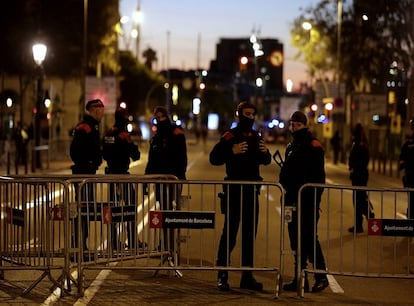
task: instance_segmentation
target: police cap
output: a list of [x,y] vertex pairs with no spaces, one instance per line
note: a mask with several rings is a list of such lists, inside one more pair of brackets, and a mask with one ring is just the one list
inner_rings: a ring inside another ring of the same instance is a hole
[[103,102],[99,99],[93,99],[95,100],[91,100],[87,102],[86,106],[86,110],[88,111],[93,107],[104,107],[104,106]]

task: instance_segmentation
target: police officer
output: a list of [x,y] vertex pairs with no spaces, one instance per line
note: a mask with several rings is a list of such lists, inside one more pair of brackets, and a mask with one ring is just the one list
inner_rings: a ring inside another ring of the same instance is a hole
[[70,156],[74,164],[71,168],[73,174],[95,174],[102,162],[101,140],[99,133],[99,124],[103,117],[104,113],[104,105],[102,101],[98,99],[89,101],[86,106],[87,114],[85,114],[82,121],[78,123],[73,132],[73,137],[70,149]]
[[145,170],[145,174],[169,174],[174,175],[180,179],[186,179],[187,157],[186,139],[183,130],[174,124],[172,124],[169,118],[167,108],[158,105],[154,110],[154,120],[156,131],[150,141],[150,146],[148,156],[148,161]]
[[[115,113],[115,123],[113,127],[107,131],[103,139],[103,158],[107,163],[106,174],[129,174],[129,170],[130,160],[137,161],[140,157],[140,152],[138,147],[132,140],[127,128],[129,122],[127,109],[119,107]],[[117,206],[123,201],[125,205],[128,205],[132,212],[136,207],[136,194],[133,184],[110,184],[110,198],[113,205]],[[135,248],[136,244],[136,224],[135,215],[127,218],[128,247]],[[110,228],[112,241],[112,246],[114,250],[125,245],[119,239],[118,230],[122,231],[123,227],[113,223]]]
[[118,108],[115,113],[115,124],[105,135],[103,139],[103,157],[106,161],[108,166],[106,170],[107,174],[129,174],[130,158],[134,161],[139,160],[140,156],[140,152],[137,145],[133,142],[129,133],[127,130],[128,118],[127,112],[125,108]]
[[[168,174],[173,175],[182,180],[186,179],[187,157],[187,153],[186,138],[183,130],[170,121],[168,112],[166,108],[158,105],[154,110],[154,122],[156,130],[150,141],[150,145],[148,155],[148,161],[145,170],[145,174]],[[181,193],[181,186],[175,185],[167,185],[155,184],[155,194],[156,200],[160,203],[162,210],[171,210],[178,207],[173,205],[178,203],[178,197]],[[168,251],[174,251],[174,241],[173,232],[169,232],[165,228],[163,232],[164,246]]]
[[[402,146],[399,158],[399,169],[404,170],[403,183],[404,187],[409,188],[414,188],[414,118],[412,118],[409,123],[410,127],[411,134],[407,137],[405,142]],[[414,219],[414,192],[409,192],[409,199],[407,211],[407,219]]]
[[[370,156],[367,136],[361,123],[357,123],[353,131],[353,136],[351,149],[349,154],[348,163],[350,174],[350,178],[353,186],[367,186],[369,177],[368,167]],[[365,216],[367,219],[375,217],[374,211],[367,192],[363,190],[354,190],[353,193],[355,220],[355,225],[349,228],[348,231],[352,233],[363,233],[363,217]]]
[[[223,134],[220,140],[211,151],[209,158],[212,165],[220,166],[226,164],[226,175],[225,180],[261,181],[259,166],[271,164],[271,155],[263,140],[253,128],[257,108],[249,102],[241,102],[237,107],[236,115],[238,119],[238,125]],[[230,265],[230,255],[235,246],[239,224],[242,223],[242,236],[241,265],[247,267],[253,267],[254,261],[254,241],[257,230],[259,208],[258,197],[261,186],[251,185],[230,184],[224,187],[224,194],[221,199],[228,199],[229,203],[223,205],[222,211],[225,215],[225,220],[219,244],[217,259],[217,266],[224,267]],[[240,288],[261,291],[263,287],[262,283],[256,281],[251,271],[243,271],[240,283]],[[218,274],[217,286],[220,291],[229,291],[228,274],[227,270],[220,270]]]
[[[288,206],[297,206],[298,200],[298,193],[301,186],[307,183],[325,183],[324,154],[324,150],[319,140],[314,137],[307,127],[307,119],[305,114],[299,111],[295,111],[291,116],[290,121],[290,129],[293,139],[287,146],[285,154],[285,160],[281,169],[279,180],[285,191],[285,204]],[[317,187],[316,191],[312,188],[303,190],[301,198],[301,269],[306,269],[308,259],[318,270],[326,270],[324,258],[317,234],[314,235],[314,222],[317,224],[319,217],[319,207],[323,190]],[[292,220],[288,223],[288,227],[291,249],[297,251],[298,235],[297,231],[298,225],[297,210],[292,213]],[[311,292],[318,292],[323,290],[329,285],[326,274],[315,273],[315,283]],[[295,276],[292,282],[284,285],[283,289],[287,291],[296,291],[298,281],[297,277],[298,267],[296,253],[295,254]],[[307,278],[305,280],[305,291],[309,291],[309,284]],[[316,252],[316,258],[313,256]]]
[[[104,113],[104,103],[99,99],[87,101],[86,108],[87,113],[84,116],[82,121],[79,122],[73,131],[73,138],[70,147],[70,157],[74,163],[71,167],[73,174],[95,174],[102,162],[101,141],[99,131],[99,124],[103,117]],[[87,187],[82,189],[81,200],[84,204],[85,200],[90,203],[94,201],[94,189],[92,185],[88,185]],[[86,243],[89,231],[87,221],[88,217],[82,217],[83,249],[86,250],[88,245]],[[75,219],[74,229],[76,245],[78,240],[77,224]]]

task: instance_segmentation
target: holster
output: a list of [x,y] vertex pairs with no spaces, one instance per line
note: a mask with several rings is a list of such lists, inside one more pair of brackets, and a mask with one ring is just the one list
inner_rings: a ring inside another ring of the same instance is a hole
[[226,214],[227,212],[227,194],[223,192],[219,192],[218,195],[218,196],[220,199],[220,209],[222,214]]

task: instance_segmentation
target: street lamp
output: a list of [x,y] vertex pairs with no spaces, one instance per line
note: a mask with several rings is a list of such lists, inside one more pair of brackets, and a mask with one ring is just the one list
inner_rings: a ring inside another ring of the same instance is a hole
[[312,28],[312,24],[310,22],[306,21],[305,20],[302,24],[302,28],[306,31],[310,31]]
[[139,62],[140,38],[141,40],[141,25],[143,21],[144,17],[143,13],[140,7],[140,0],[136,9],[132,14],[132,16],[122,16],[120,20],[121,29],[120,27],[119,35],[123,37],[123,42],[125,50],[129,50],[131,41],[135,40],[135,52],[136,58]]
[[[39,149],[40,143],[40,121],[41,111],[43,99],[43,68],[42,64],[46,56],[47,50],[47,46],[41,43],[37,43],[32,46],[33,57],[38,69],[37,89],[36,92],[36,106],[34,110],[35,120],[34,135],[35,133],[35,143],[34,152],[35,156],[36,168],[41,168],[41,162]],[[34,165],[34,163],[31,164]]]
[[139,51],[141,35],[141,24],[143,20],[143,14],[140,8],[140,3],[138,3],[137,9],[134,11],[132,16],[134,24],[134,28],[132,29],[131,36],[135,38],[136,46],[136,55],[138,62],[139,60]]
[[262,48],[262,45],[259,39],[254,32],[250,36],[249,40],[252,46],[252,47],[254,54],[254,76],[253,80],[255,85],[255,97],[257,98],[258,93],[258,89],[262,87],[263,85],[263,80],[261,76],[259,74],[259,68],[258,57],[264,56],[264,52]]
[[340,89],[341,81],[341,48],[342,20],[342,9],[343,5],[342,4],[342,0],[338,0],[337,3],[337,97],[340,97],[341,93]]

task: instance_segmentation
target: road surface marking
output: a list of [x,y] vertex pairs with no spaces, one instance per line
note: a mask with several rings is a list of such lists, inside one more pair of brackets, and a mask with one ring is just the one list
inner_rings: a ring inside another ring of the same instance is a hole
[[[99,290],[101,286],[107,277],[111,274],[112,270],[102,270],[96,278],[88,288],[84,291],[84,296],[78,299],[73,305],[82,306],[87,305],[92,299]],[[60,288],[57,288],[45,301],[42,305],[45,306],[49,306],[53,305],[59,301],[60,295]],[[201,151],[192,162],[187,166],[187,171],[192,168],[196,161],[205,154]],[[142,230],[142,226],[138,228],[138,236]],[[148,220],[147,214],[144,218],[144,220]],[[116,263],[112,263],[109,265],[116,265]],[[76,276],[77,278],[77,273]]]
[[333,275],[327,274],[327,277],[329,282],[329,286],[333,293],[344,293],[344,291],[343,289],[336,280]]

